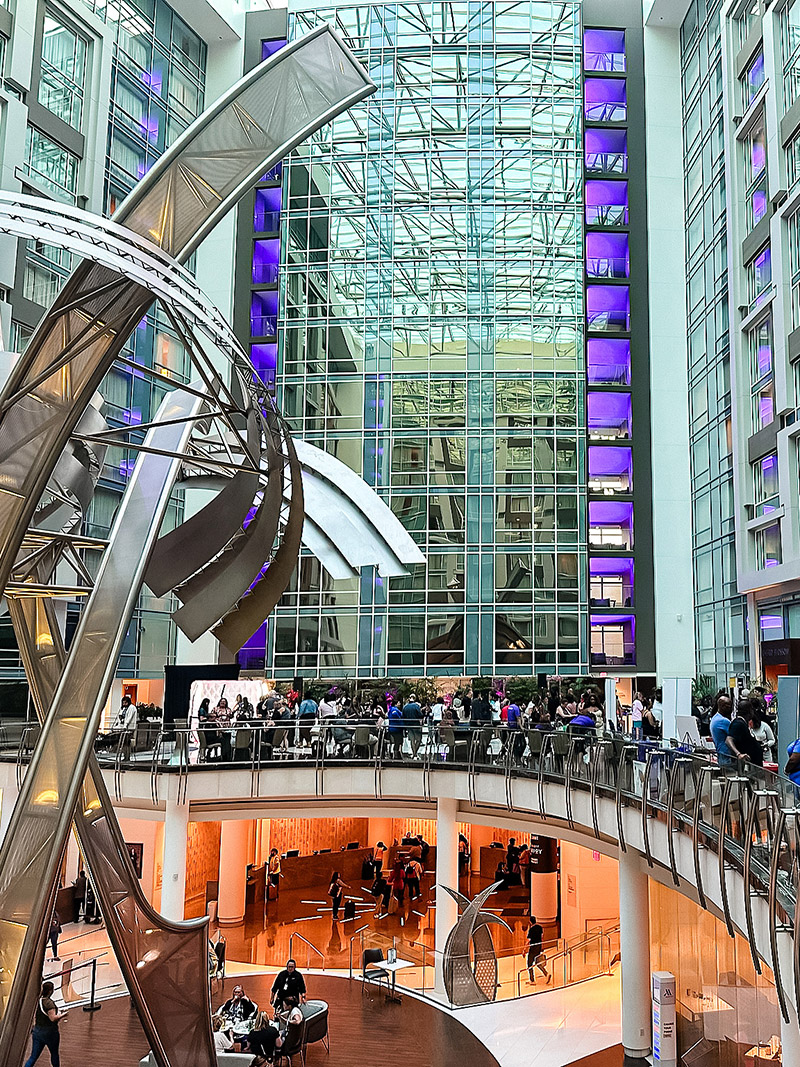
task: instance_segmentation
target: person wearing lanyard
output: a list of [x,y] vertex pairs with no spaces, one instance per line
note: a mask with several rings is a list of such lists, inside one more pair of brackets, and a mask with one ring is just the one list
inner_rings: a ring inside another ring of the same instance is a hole
[[26,1062],[25,1067],[33,1067],[46,1047],[49,1051],[52,1067],[60,1067],[59,1047],[60,1035],[58,1023],[67,1016],[67,1012],[59,1012],[52,998],[54,987],[53,982],[47,981],[42,984],[40,997],[37,1003],[34,1026],[32,1030],[32,1049],[31,1054]]
[[277,975],[272,987],[270,1000],[277,1013],[288,1007],[294,1007],[306,1002],[306,986],[303,976],[296,968],[296,963],[294,959],[289,959],[284,970]]

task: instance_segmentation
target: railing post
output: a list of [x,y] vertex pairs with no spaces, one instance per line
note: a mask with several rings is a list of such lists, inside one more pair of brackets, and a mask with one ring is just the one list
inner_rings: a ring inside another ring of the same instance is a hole
[[91,983],[90,1004],[82,1006],[85,1012],[93,1012],[101,1009],[102,1005],[96,1001],[96,981],[97,959],[92,960]]

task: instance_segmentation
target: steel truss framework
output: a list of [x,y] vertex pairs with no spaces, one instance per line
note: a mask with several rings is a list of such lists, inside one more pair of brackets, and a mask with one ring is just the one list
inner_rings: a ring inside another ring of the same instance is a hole
[[[258,177],[310,133],[375,88],[332,31],[323,26],[257,67],[198,119],[151,171],[108,223],[54,206],[5,200],[4,231],[65,245],[85,256],[43,319],[0,395],[0,572],[43,727],[0,853],[0,1062],[21,1062],[36,993],[57,869],[73,817],[121,968],[160,1067],[212,1067],[215,1061],[208,1006],[206,922],[168,924],[144,902],[92,754],[93,741],[122,643],[142,582],[167,591],[178,582],[185,630],[202,632],[212,624],[221,641],[234,642],[228,627],[242,628],[242,603],[257,604],[261,619],[272,609],[296,562],[303,517],[302,481],[291,440],[252,367],[223,321],[179,265]],[[85,414],[100,382],[155,297],[162,302],[180,339],[191,350],[198,380],[167,395],[143,440],[125,442],[140,454],[107,543],[74,537],[74,516],[87,497],[106,446],[120,435]],[[229,475],[221,494],[187,524],[203,534],[203,554],[180,559],[180,530],[155,541],[175,481],[184,467],[204,475]],[[54,619],[52,596],[78,591],[89,594],[78,629],[66,655]],[[59,561],[70,561],[82,586],[67,590],[50,582]],[[93,584],[79,549],[104,550]],[[68,447],[83,458],[59,479],[57,465]],[[264,559],[282,527],[280,545],[266,568]],[[73,509],[60,528],[54,517],[65,504]],[[237,519],[234,527],[216,522],[222,509]],[[227,364],[227,379],[216,370],[220,353]],[[166,571],[178,576],[164,585]]]

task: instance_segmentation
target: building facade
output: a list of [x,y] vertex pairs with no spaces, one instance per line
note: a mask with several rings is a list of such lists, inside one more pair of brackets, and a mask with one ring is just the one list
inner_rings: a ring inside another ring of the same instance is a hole
[[[0,188],[51,198],[109,216],[147,170],[204,108],[210,60],[216,58],[210,88],[214,97],[240,75],[244,14],[240,11],[237,24],[228,23],[204,1],[171,5],[162,0],[33,0],[0,7],[0,90],[2,165]],[[140,324],[123,355],[155,373],[139,371],[120,361],[101,385],[104,416],[111,427],[128,427],[147,422],[168,389],[188,379],[189,358],[163,313],[155,309]],[[42,243],[2,237],[0,264],[0,313],[4,347],[21,352],[34,327],[74,265],[70,253]],[[171,598],[156,598],[144,592],[126,640],[118,671],[122,676],[158,677],[177,654],[178,639],[168,614],[174,607]],[[132,449],[110,447],[86,523],[89,535],[106,536],[137,454]],[[23,675],[8,617],[0,618],[0,674],[8,679]],[[203,249],[192,264],[201,283],[208,274],[209,252]],[[215,288],[223,272],[232,288],[233,256],[229,251],[227,273],[215,254]],[[78,604],[65,606],[67,635],[77,622]],[[182,491],[176,491],[169,521],[173,523],[184,507]]]
[[[408,675],[582,674],[611,667],[620,674],[654,674],[650,510],[647,307],[643,150],[637,153],[639,192],[630,202],[640,241],[636,293],[629,271],[628,153],[615,142],[643,144],[641,14],[632,7],[612,29],[622,64],[605,78],[599,53],[586,58],[583,34],[609,17],[579,4],[383,4],[289,5],[289,39],[327,19],[366,66],[380,90],[297,150],[283,167],[281,198],[265,184],[253,205],[254,219],[281,209],[281,281],[259,283],[270,236],[259,229],[238,268],[253,278],[236,314],[240,331],[248,325],[254,356],[275,365],[276,395],[295,432],[345,461],[384,497],[429,558],[405,578],[385,582],[370,570],[351,583],[332,583],[312,556],[304,556],[294,582],[247,655],[246,665],[277,676]],[[259,12],[248,16],[248,53],[255,58],[266,39]],[[645,595],[634,598],[634,467],[644,505],[637,508],[636,585]],[[590,174],[593,215],[584,241],[584,183]],[[612,81],[623,105],[604,109],[602,92]],[[625,73],[625,32],[634,41],[632,72]],[[632,446],[633,421],[641,426],[638,456]],[[629,112],[624,105],[628,80],[634,85]]]

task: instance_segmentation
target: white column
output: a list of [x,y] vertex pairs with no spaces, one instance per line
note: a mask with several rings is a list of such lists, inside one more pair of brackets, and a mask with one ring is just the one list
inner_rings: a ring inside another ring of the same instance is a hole
[[449,894],[444,891],[444,886],[458,890],[458,835],[456,819],[457,803],[455,799],[438,797],[437,802],[436,886],[435,946],[436,954],[435,987],[438,993],[444,994],[442,956],[447,938],[458,917],[458,906]]
[[246,872],[248,853],[250,820],[223,820],[221,828],[220,862],[217,917],[220,925],[234,925],[243,921],[245,912],[246,886]]
[[642,867],[640,858],[631,852],[619,853],[619,904],[620,924],[622,1044],[627,1058],[642,1059],[649,1055],[651,1048],[650,947],[648,877]]
[[175,792],[177,788],[177,776],[168,776],[175,781],[171,782],[166,804],[166,814],[164,826],[162,875],[161,912],[165,917],[174,921],[183,921],[184,915],[188,821],[189,821],[189,807],[187,803],[179,804],[175,798]]
[[780,1015],[780,1034],[782,1054],[782,1063],[787,1065],[794,1064],[800,1064],[800,1027],[798,1027],[798,1019],[796,1010],[789,998],[787,1004],[790,1020],[787,1024]]

